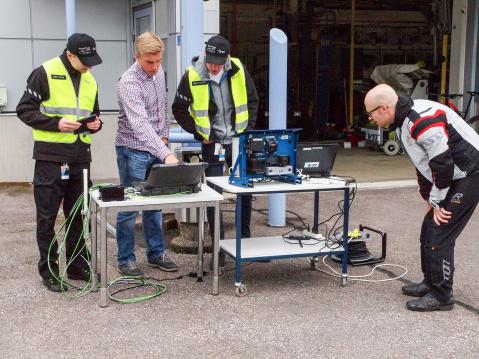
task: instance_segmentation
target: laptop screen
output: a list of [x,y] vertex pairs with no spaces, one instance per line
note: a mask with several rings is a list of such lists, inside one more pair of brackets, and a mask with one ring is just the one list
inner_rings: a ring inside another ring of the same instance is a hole
[[315,177],[329,177],[332,170],[339,145],[336,143],[320,144],[322,143],[299,143],[297,146],[297,154],[296,159],[297,169],[301,170],[303,174]]

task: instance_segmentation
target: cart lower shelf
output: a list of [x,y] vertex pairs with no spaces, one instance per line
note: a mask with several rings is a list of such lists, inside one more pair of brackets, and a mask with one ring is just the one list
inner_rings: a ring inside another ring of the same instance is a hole
[[[288,243],[280,236],[275,236],[271,237],[263,237],[241,238],[241,261],[252,261],[264,259],[277,259],[284,258],[332,255],[333,254],[341,254],[345,251],[342,246],[332,246],[332,248],[327,247],[324,240],[318,241],[313,239],[303,240],[301,246],[298,242],[289,240],[288,241],[293,243]],[[220,241],[220,249],[232,257],[236,258],[236,239],[226,239]]]

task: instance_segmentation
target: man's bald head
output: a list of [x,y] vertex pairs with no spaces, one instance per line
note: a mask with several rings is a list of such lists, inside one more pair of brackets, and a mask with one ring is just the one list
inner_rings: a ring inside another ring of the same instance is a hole
[[384,84],[380,84],[375,87],[369,91],[366,95],[364,102],[365,107],[367,112],[369,112],[375,108],[379,106],[384,105],[391,107],[395,107],[398,101],[398,97],[395,91],[391,86]]
[[368,118],[373,121],[379,126],[385,128],[394,122],[395,116],[396,105],[398,101],[398,97],[393,88],[385,84],[380,84],[369,91],[366,95],[364,102],[365,108],[368,114]]

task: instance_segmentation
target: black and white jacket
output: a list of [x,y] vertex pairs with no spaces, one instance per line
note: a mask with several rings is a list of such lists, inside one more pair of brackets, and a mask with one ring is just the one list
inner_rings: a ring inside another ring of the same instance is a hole
[[397,104],[394,126],[403,146],[416,167],[420,194],[426,200],[434,207],[442,207],[442,202],[446,196],[452,181],[458,180],[467,176],[479,173],[479,135],[456,113],[448,107],[436,102],[425,100],[413,100],[408,97],[400,96]]

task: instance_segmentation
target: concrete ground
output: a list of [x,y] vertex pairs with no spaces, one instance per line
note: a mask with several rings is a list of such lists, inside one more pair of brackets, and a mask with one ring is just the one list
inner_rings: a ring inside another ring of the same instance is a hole
[[[220,281],[220,295],[211,296],[211,280],[208,276],[202,284],[186,274],[195,269],[196,259],[195,255],[171,254],[180,267],[181,279],[173,280],[178,274],[167,274],[144,265],[146,257],[142,248],[137,249],[138,263],[149,276],[161,279],[167,288],[166,293],[154,299],[136,304],[124,305],[111,302],[107,308],[98,307],[98,293],[90,293],[77,299],[47,291],[42,285],[36,269],[38,255],[35,240],[35,210],[30,187],[9,185],[0,187],[0,277],[3,283],[0,299],[0,316],[2,324],[0,351],[2,358],[221,358],[278,358],[303,357],[338,358],[479,358],[479,268],[477,264],[479,221],[477,212],[457,241],[455,283],[456,307],[450,312],[416,313],[405,310],[407,298],[401,294],[401,285],[421,279],[418,236],[425,206],[413,187],[359,190],[351,209],[350,226],[367,225],[388,233],[388,250],[386,263],[405,266],[408,270],[406,277],[400,280],[377,283],[351,281],[343,288],[338,279],[317,271],[311,271],[305,259],[285,260],[245,265],[242,272],[244,282],[248,287],[248,296],[241,298],[235,297],[233,263],[228,261],[226,275]],[[287,195],[287,226],[301,225],[298,215],[311,223],[312,195]],[[255,197],[252,232],[256,236],[285,233],[289,228],[271,228],[267,226],[267,197]],[[366,183],[375,179],[366,164],[357,166],[367,172],[345,168],[339,172],[345,155],[354,165],[372,153],[360,150],[358,154],[340,153],[334,172],[352,175]],[[340,193],[323,193],[321,197],[320,215],[324,219],[336,212]],[[108,265],[109,281],[119,276],[115,269],[116,239],[109,238]],[[223,204],[227,235],[233,237],[234,206],[230,199]],[[403,272],[401,268],[387,267],[373,275],[373,279],[385,279]],[[415,171],[406,165],[400,174],[386,179],[410,179]],[[372,160],[378,162],[403,161],[402,157],[389,158],[377,153]],[[368,273],[371,267],[350,267],[350,276]],[[378,239],[368,242],[368,248],[374,253],[379,253]],[[371,166],[381,175],[385,169]],[[132,292],[137,295],[145,292],[138,289]],[[334,268],[339,269],[338,265],[328,261]]]

